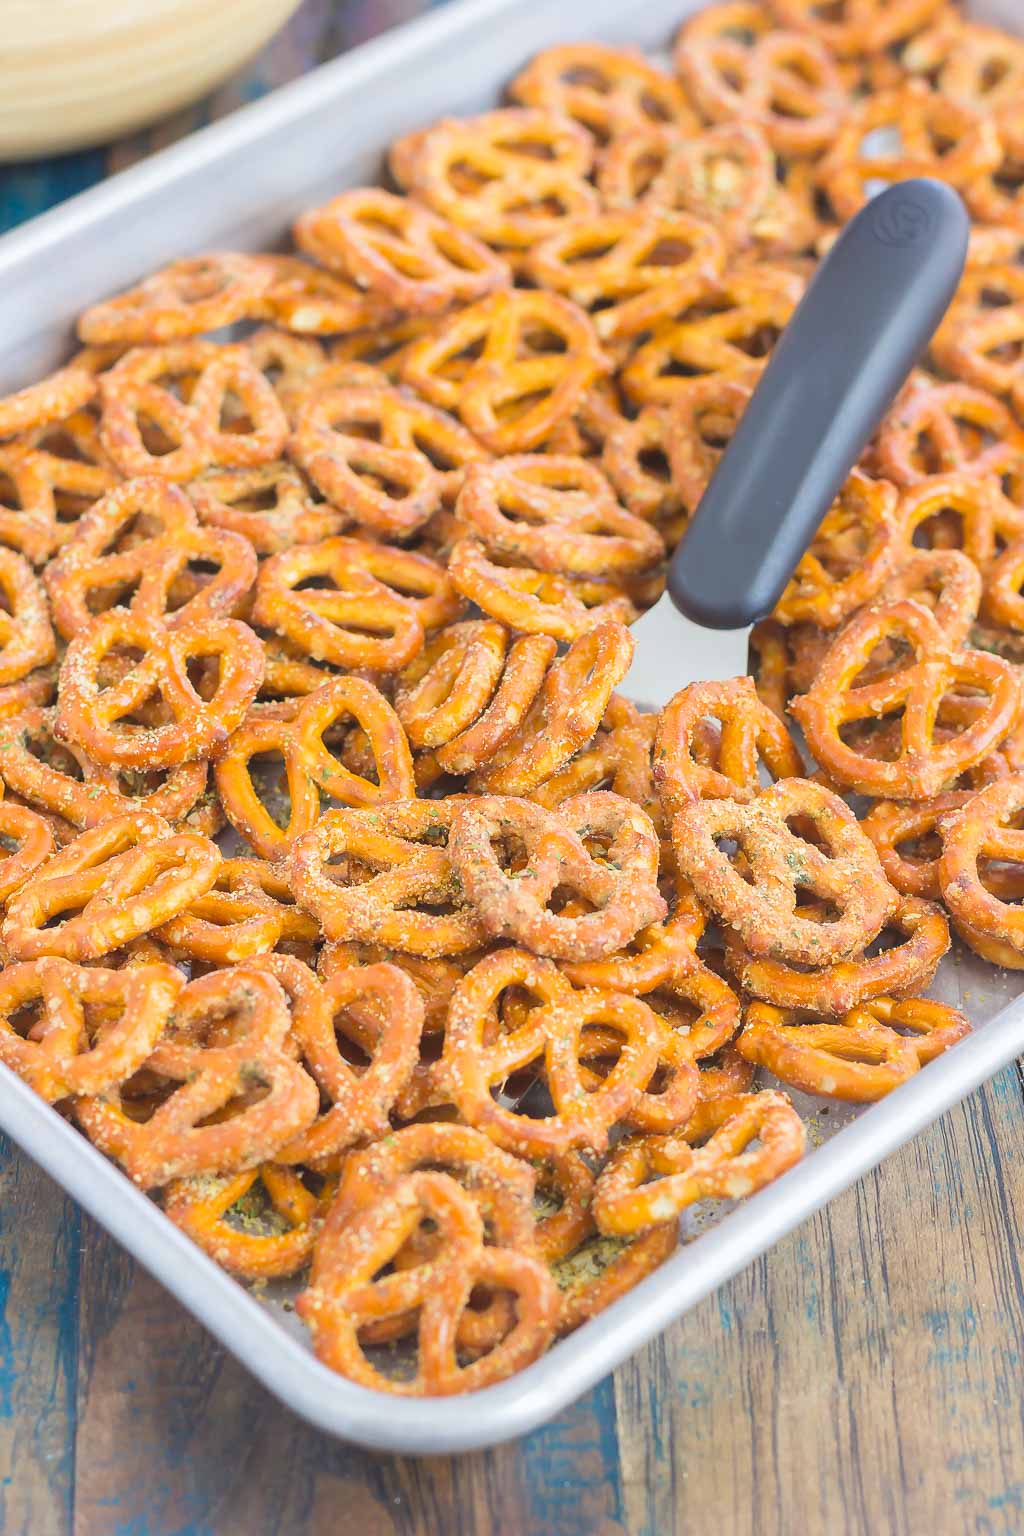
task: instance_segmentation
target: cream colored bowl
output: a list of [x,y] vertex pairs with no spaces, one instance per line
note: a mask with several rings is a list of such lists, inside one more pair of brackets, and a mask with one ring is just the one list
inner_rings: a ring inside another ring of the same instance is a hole
[[203,95],[251,57],[297,7],[301,0],[0,0],[0,160],[21,159],[95,144],[140,127]]

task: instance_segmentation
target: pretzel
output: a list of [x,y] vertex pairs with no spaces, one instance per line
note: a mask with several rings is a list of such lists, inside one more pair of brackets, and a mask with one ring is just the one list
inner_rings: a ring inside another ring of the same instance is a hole
[[[293,708],[264,713],[254,709],[217,755],[214,771],[221,802],[228,820],[262,858],[277,859],[287,853],[297,837],[317,824],[322,794],[348,805],[369,805],[412,797],[415,789],[412,762],[404,732],[391,706],[372,684],[350,676],[325,683]],[[324,735],[348,716],[366,733],[378,777],[376,784],[351,771],[324,745]],[[288,788],[289,810],[287,827],[282,828],[268,809],[266,790],[253,779],[252,759],[272,753],[282,758]]]
[[243,535],[260,555],[275,554],[296,544],[315,543],[341,532],[351,520],[346,513],[316,497],[297,468],[281,459],[249,469],[209,470],[186,486],[201,523]]
[[413,748],[431,748],[444,745],[473,723],[487,706],[501,678],[507,653],[507,631],[493,621],[471,621],[451,626],[432,639],[400,676],[395,695],[395,709]]
[[[570,301],[550,292],[528,291],[497,292],[440,322],[434,333],[414,343],[403,360],[402,379],[433,404],[455,412],[486,448],[501,454],[527,452],[544,442],[558,424],[574,411],[588,388],[607,367],[589,316]],[[458,364],[468,351],[472,355],[464,373]]]
[[832,143],[849,109],[837,68],[828,50],[813,36],[764,29],[764,17],[758,6],[742,3],[713,6],[684,26],[676,42],[673,61],[685,87],[704,118],[714,122],[749,121],[761,129],[774,149],[789,155],[813,155]]
[[[448,773],[467,774],[489,762],[520,725],[534,701],[557,651],[556,640],[542,634],[524,635],[513,641],[508,650],[499,682],[489,702],[468,726],[436,750],[438,765]],[[400,693],[396,704],[401,718],[402,702]]]
[[1010,264],[996,267],[987,266],[967,275],[946,317],[931,343],[932,354],[939,366],[968,384],[1000,396],[1011,395],[1020,377],[1018,351],[1024,335],[1024,279],[1018,267]]
[[57,957],[48,957],[6,966],[0,979],[0,1059],[51,1104],[76,1094],[98,1094],[126,1079],[144,1063],[158,1039],[185,981],[172,966],[155,962],[119,970],[73,964]]
[[903,50],[901,60],[903,67],[935,78],[935,84],[947,96],[980,110],[995,112],[1013,108],[1019,99],[1018,88],[1024,80],[1024,50],[1019,39],[995,27],[964,21],[960,16],[940,16],[938,21],[918,34]]
[[[208,467],[251,467],[277,458],[287,437],[287,421],[272,389],[242,346],[195,341],[133,349],[100,378],[102,408],[101,439],[104,450],[124,476],[155,474],[174,481],[189,481]],[[226,406],[234,402],[240,407],[246,430],[227,430],[221,425]],[[170,444],[166,451],[153,451],[147,444],[147,428],[155,429],[161,444]],[[178,398],[171,385],[188,386],[188,399]]]
[[299,334],[330,336],[390,321],[394,313],[391,307],[377,295],[367,293],[354,283],[295,256],[276,255],[257,258],[269,280],[250,312],[250,318],[264,320]]
[[[875,593],[875,603],[885,605],[908,598],[930,608],[948,644],[954,647],[962,646],[972,631],[982,596],[982,576],[975,562],[957,549],[921,549],[903,557],[896,570]],[[989,569],[989,584],[994,592],[997,561]]]
[[[913,602],[899,601],[855,615],[828,650],[812,689],[791,704],[814,758],[838,783],[862,793],[916,800],[929,798],[982,759],[1009,732],[1020,710],[1018,681],[1010,664],[988,653],[950,650],[930,611]],[[846,744],[840,732],[852,722],[902,715],[901,739],[892,758],[875,757]],[[936,716],[945,696],[958,690],[979,691],[983,701],[979,714],[948,740],[937,739]],[[911,659],[855,687],[855,681],[879,646],[890,639],[911,650]]]
[[[76,961],[97,959],[167,922],[213,886],[220,860],[219,850],[208,838],[192,833],[175,834],[169,824],[151,813],[141,812],[112,819],[87,831],[48,861],[43,875],[10,897],[0,934],[8,954],[19,960],[33,960],[48,954]],[[54,926],[47,925],[67,911],[77,913]]]
[[[95,503],[45,570],[44,577],[58,631],[67,639],[86,627],[96,615],[99,603],[128,607],[135,614],[173,628],[231,615],[256,578],[257,562],[254,550],[240,534],[201,529],[190,501],[178,487],[153,475],[126,482]],[[179,603],[174,601],[193,564],[215,567],[215,572]],[[132,593],[129,603],[118,601]]]
[[[841,220],[851,219],[867,201],[867,183],[894,183],[914,176],[930,176],[961,190],[998,165],[1000,157],[999,136],[993,120],[965,106],[929,91],[921,82],[913,81],[869,96],[854,106],[838,131],[819,172],[829,198]],[[865,138],[880,129],[898,129],[900,144],[899,154],[861,156]]]
[[685,528],[685,515],[681,499],[673,481],[669,459],[668,414],[663,406],[646,406],[632,419],[623,418],[610,430],[603,444],[601,466],[620,499],[633,515],[658,524],[668,546],[672,547]]
[[221,862],[211,889],[196,899],[181,913],[155,930],[154,937],[174,954],[225,967],[273,951],[281,940],[315,942],[317,935],[315,924],[291,905],[276,898],[267,887],[274,884],[273,877],[259,861],[235,857]]
[[586,130],[562,114],[542,109],[509,108],[461,120],[449,118],[416,136],[411,147],[405,139],[392,146],[391,165],[400,169],[396,178],[420,201],[494,247],[522,250],[559,227],[562,220],[597,212],[597,195],[585,179],[592,164],[594,140]]
[[[452,869],[484,929],[493,936],[509,937],[536,953],[564,959],[599,959],[619,949],[647,924],[665,915],[666,907],[656,888],[657,838],[647,815],[611,792],[597,792],[564,801],[556,814],[526,802],[500,797],[486,797],[453,806],[449,850]],[[581,916],[562,916],[546,907],[556,887],[572,887],[595,908]],[[529,861],[524,869],[510,876],[494,848],[494,840],[511,851],[521,844]],[[607,842],[607,851],[595,858],[586,846],[586,838]]]
[[[457,954],[479,947],[485,935],[474,912],[463,906],[460,884],[453,871],[445,843],[458,802],[406,800],[368,810],[330,811],[293,844],[288,860],[289,879],[297,902],[317,917],[328,940],[359,940],[430,958]],[[328,861],[344,854],[345,865],[332,867]],[[444,905],[452,910],[439,913],[429,909]],[[347,886],[340,881],[345,874],[354,880]],[[375,873],[365,879],[367,868]]]
[[[677,1222],[669,1222],[639,1236],[622,1246],[610,1258],[605,1254],[610,1240],[599,1237],[592,1242],[584,1242],[576,1252],[555,1263],[554,1273],[562,1292],[557,1332],[560,1338],[598,1315],[630,1291],[669,1258],[678,1249],[679,1237]],[[595,1261],[599,1267],[594,1273]]]
[[[773,1181],[800,1159],[805,1147],[805,1131],[786,1095],[767,1090],[711,1102],[680,1135],[671,1136],[632,1136],[617,1145],[597,1180],[593,1213],[599,1230],[610,1235],[632,1235],[671,1220],[699,1200],[710,1198],[742,1199]],[[755,1139],[760,1146],[747,1150]],[[693,1141],[704,1141],[695,1149]]]
[[803,554],[773,613],[782,624],[813,623],[825,629],[834,629],[865,603],[871,601],[885,580],[894,572],[903,552],[898,518],[896,489],[885,480],[873,480],[855,469],[826,515],[814,540]]
[[[679,869],[692,883],[702,905],[738,934],[746,947],[756,956],[815,966],[850,957],[875,939],[895,907],[896,896],[885,880],[874,849],[847,806],[831,791],[802,778],[782,779],[746,803],[729,800],[705,800],[683,806],[673,819],[672,838]],[[808,892],[830,904],[836,915],[826,924],[800,914],[797,897]],[[734,839],[750,870],[750,884],[717,845],[719,839]],[[817,845],[791,831],[789,822],[796,818],[813,826]]]
[[[203,1175],[173,1182],[164,1192],[163,1209],[168,1218],[230,1273],[248,1281],[288,1277],[301,1271],[309,1262],[335,1183],[327,1178],[318,1194],[313,1192],[299,1172],[270,1162],[237,1174],[222,1176]],[[262,1191],[267,1205],[250,1213],[249,1208]],[[234,1222],[230,1219],[232,1212],[243,1212]]]
[[66,418],[78,411],[92,399],[96,392],[96,378],[85,369],[73,365],[57,371],[41,381],[13,394],[0,398],[0,438],[8,438]]
[[[804,765],[783,722],[758,699],[752,680],[745,677],[718,683],[697,683],[680,690],[660,714],[654,749],[654,780],[662,804],[670,818],[685,805],[704,798],[727,798],[739,801],[752,801],[761,786],[757,767],[763,761],[774,779],[799,777]],[[698,744],[700,730],[712,721],[719,729],[714,765],[704,762]]]
[[[834,1023],[801,1021],[791,1012],[756,1002],[751,1004],[737,1046],[746,1059],[771,1071],[780,1081],[801,1091],[853,1103],[874,1102],[907,1080],[925,1064],[971,1031],[964,1015],[945,1004],[918,998],[900,1001],[886,997],[855,1007]],[[911,1031],[910,1036],[900,1032],[900,1027]]]
[[0,548],[0,660],[0,687],[23,682],[34,670],[50,663],[56,657],[56,644],[43,588],[27,562],[12,550]]
[[629,631],[621,624],[606,620],[572,643],[565,655],[551,665],[536,698],[519,725],[474,776],[470,788],[488,794],[525,795],[563,767],[592,738],[606,710],[613,688],[627,673],[635,649]]
[[681,900],[675,912],[663,922],[654,923],[639,931],[623,950],[601,960],[563,962],[560,968],[575,986],[644,996],[657,991],[689,995],[692,977],[698,973],[716,996],[705,1011],[726,1012],[732,995],[726,984],[704,970],[697,958],[696,949],[704,927],[703,915],[695,901]]
[[[1024,113],[1021,109],[1021,97],[1013,85],[1021,80],[1024,57],[1018,43],[1009,68],[1005,68],[1005,58],[995,63],[998,85],[1006,89],[1009,97],[997,111],[997,128],[1002,153],[998,164],[975,179],[964,190],[971,214],[985,223],[1007,225],[1019,233],[1024,229],[1024,188],[1021,177],[1021,164],[1024,153]],[[980,110],[993,111],[992,94]]]
[[351,279],[395,309],[420,313],[441,311],[456,303],[469,303],[510,282],[508,266],[475,236],[411,201],[376,187],[361,187],[344,192],[326,204],[302,214],[294,228],[297,246],[320,264]]
[[985,574],[984,591],[981,607],[984,619],[1007,630],[1020,631],[1024,626],[1024,535],[1009,545],[992,563]]
[[726,243],[714,227],[687,213],[652,210],[638,218],[636,211],[604,213],[588,220],[575,220],[537,244],[527,256],[527,272],[544,289],[563,294],[590,313],[597,335],[607,341],[620,341],[636,336],[689,302],[701,292],[705,279],[719,277],[726,261]]
[[876,445],[877,462],[882,473],[902,487],[917,484],[931,474],[961,472],[980,477],[1002,474],[1019,463],[1024,453],[1024,434],[1004,405],[995,396],[964,384],[948,383],[906,389],[884,421]]
[[608,580],[561,577],[525,566],[502,565],[489,559],[483,545],[474,538],[463,538],[452,548],[448,571],[455,588],[485,613],[514,630],[533,635],[545,635],[569,643],[589,632],[597,624],[612,620],[629,624],[637,615],[637,609],[627,593]]
[[[448,1175],[416,1172],[384,1189],[378,1202],[342,1227],[331,1208],[316,1248],[309,1287],[299,1296],[296,1307],[310,1329],[317,1355],[333,1369],[363,1385],[405,1396],[443,1395],[470,1390],[500,1380],[538,1356],[552,1339],[559,1311],[558,1289],[539,1260],[510,1248],[485,1246],[482,1219],[474,1201]],[[467,1365],[460,1365],[456,1352],[459,1325],[475,1285],[515,1294],[515,1323],[489,1353]],[[411,1313],[417,1314],[418,1361],[415,1376],[405,1381],[386,1376],[369,1361],[360,1343],[360,1329]],[[374,1276],[397,1255],[427,1217],[439,1234],[431,1259],[375,1280]]]
[[[902,935],[902,941],[868,956],[862,955],[806,971],[773,958],[754,958],[730,932],[725,939],[725,964],[746,993],[781,1007],[806,1009],[831,1018],[885,994],[901,996],[927,986],[950,945],[949,927],[941,910],[916,897],[902,898],[885,927]],[[880,851],[882,865],[888,874],[888,865]]]
[[721,455],[737,426],[753,393],[760,371],[759,365],[698,379],[680,381],[664,411],[663,434],[667,449],[672,487],[687,514],[695,510],[714,472]]
[[[58,736],[85,749],[93,760],[106,767],[155,769],[172,767],[204,757],[240,723],[262,680],[264,664],[260,643],[249,627],[235,620],[218,620],[167,629],[125,610],[114,609],[94,620],[71,641],[61,667],[56,729]],[[200,696],[188,676],[188,661],[216,658],[219,668],[212,697]],[[155,690],[171,719],[140,727],[131,719]],[[135,650],[142,656],[121,679],[104,688],[101,675],[104,664]]]
[[694,379],[717,374],[740,374],[746,383],[751,363],[757,363],[767,355],[790,318],[803,292],[803,281],[796,273],[763,267],[744,273],[737,272],[709,285],[696,302],[671,319],[661,322],[630,358],[620,374],[627,394],[638,403],[672,402],[692,387]]
[[[54,850],[54,836],[49,824],[43,817],[28,807],[5,799],[0,804],[0,836],[4,840],[3,851],[0,855],[0,903],[4,903],[29,880],[46,861]],[[13,850],[8,851],[8,844],[14,844]]]
[[457,517],[491,554],[516,559],[538,570],[571,576],[612,576],[649,568],[664,556],[664,544],[655,529],[621,508],[601,470],[585,459],[556,455],[520,455],[469,467],[457,504]]
[[573,43],[551,47],[536,54],[512,82],[508,90],[511,98],[529,107],[542,108],[577,121],[603,143],[635,128],[667,126],[678,131],[692,132],[698,123],[676,81],[652,65],[638,49],[605,46],[595,43]]
[[216,252],[174,261],[129,290],[85,310],[78,319],[78,336],[89,345],[127,347],[147,343],[167,343],[214,331],[251,316],[256,300],[270,282],[270,272],[260,260],[237,252]]
[[21,437],[0,448],[0,541],[25,555],[34,565],[45,562],[70,531],[64,518],[76,516],[115,484],[118,478],[100,448],[94,419],[82,410],[70,418]]
[[[324,496],[361,524],[385,534],[404,535],[418,527],[440,508],[442,495],[454,479],[457,486],[463,465],[488,459],[487,451],[449,415],[394,389],[352,387],[318,393],[299,408],[289,451]],[[441,463],[452,466],[446,473],[434,465]]]
[[1024,839],[1015,824],[1024,805],[1024,775],[1015,774],[985,787],[941,822],[942,852],[938,866],[938,877],[943,900],[962,939],[991,963],[1016,970],[1024,967],[1024,915],[1015,899],[1020,890],[996,893],[989,888],[986,866],[990,860],[1006,867],[1006,873],[1017,877],[1024,858]]
[[879,54],[918,33],[945,4],[945,0],[843,0],[825,15],[821,14],[820,0],[768,0],[770,12],[781,26],[812,33],[840,58],[866,54]]
[[902,494],[899,512],[903,540],[908,555],[916,544],[936,548],[961,547],[983,573],[989,567],[1001,549],[1024,535],[1024,512],[1003,495],[995,481],[977,479],[964,474],[949,474],[925,478]]

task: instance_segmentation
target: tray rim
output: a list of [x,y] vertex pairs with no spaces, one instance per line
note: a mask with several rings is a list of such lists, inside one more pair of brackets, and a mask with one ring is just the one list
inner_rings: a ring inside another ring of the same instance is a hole
[[[975,1033],[841,1130],[776,1183],[747,1201],[699,1236],[700,1265],[693,1263],[690,1243],[621,1300],[513,1378],[467,1396],[416,1400],[377,1393],[335,1376],[248,1291],[224,1272],[163,1215],[158,1206],[10,1070],[0,1064],[0,1127],[218,1338],[268,1390],[318,1429],[372,1449],[415,1454],[460,1452],[489,1447],[523,1435],[558,1413],[658,1333],[1024,1051],[1024,996],[979,1024]],[[517,0],[452,0],[447,6],[388,32],[0,237],[0,281],[83,235],[98,221],[130,211],[136,202],[173,178],[193,173],[344,96],[346,90],[414,64],[417,52],[493,26],[522,8]],[[572,17],[564,15],[564,32],[574,31]],[[636,0],[631,16],[645,9],[645,0]]]

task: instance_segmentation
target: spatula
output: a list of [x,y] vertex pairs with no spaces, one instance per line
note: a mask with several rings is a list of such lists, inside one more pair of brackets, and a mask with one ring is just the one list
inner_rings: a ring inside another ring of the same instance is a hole
[[968,216],[957,194],[941,182],[920,177],[895,184],[872,199],[846,227],[819,268],[783,334],[671,562],[665,595],[633,628],[637,651],[621,690],[639,703],[660,708],[681,688],[694,681],[734,677],[747,672],[749,626],[772,610],[831,504],[927,344],[953,296],[964,267],[969,233]]

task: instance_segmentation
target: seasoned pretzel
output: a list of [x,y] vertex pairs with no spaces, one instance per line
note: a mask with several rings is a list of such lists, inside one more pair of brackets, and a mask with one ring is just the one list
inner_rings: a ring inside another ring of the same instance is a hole
[[927,477],[902,493],[898,515],[908,556],[916,544],[934,548],[962,548],[983,573],[1003,547],[1024,536],[1024,512],[1003,495],[995,480],[979,479],[961,473]]
[[647,61],[639,50],[588,43],[558,45],[539,52],[509,85],[509,96],[529,107],[542,108],[578,121],[603,143],[631,129],[663,125],[690,133],[698,123],[677,82]]
[[841,58],[865,54],[877,54],[918,34],[945,5],[945,0],[842,0],[826,9],[819,0],[768,0],[769,9],[780,25],[813,34]]
[[347,513],[320,499],[294,465],[277,460],[254,468],[206,472],[186,487],[202,524],[243,535],[260,555],[276,554],[296,544],[313,544],[341,532],[351,520]]
[[971,1031],[964,1015],[944,1003],[916,998],[900,1001],[884,997],[851,1010],[834,1023],[811,1023],[798,1018],[793,1013],[762,1003],[752,1003],[736,1047],[746,1059],[769,1070],[786,1085],[806,1092],[850,1102],[872,1102],[882,1097]]
[[[883,605],[909,598],[930,608],[948,644],[954,647],[962,646],[971,632],[982,596],[982,576],[975,562],[957,549],[922,549],[902,558],[896,570],[875,594],[875,602]],[[989,570],[990,583],[998,561]]]
[[263,289],[250,316],[301,334],[330,336],[389,321],[393,318],[394,310],[377,295],[368,294],[356,284],[298,257],[278,255],[258,258],[268,277],[267,286]]
[[937,869],[942,896],[959,934],[973,949],[994,964],[1013,969],[1024,968],[1024,912],[1015,899],[1020,890],[997,893],[988,887],[996,883],[987,878],[986,866],[990,861],[1005,867],[1006,873],[1016,877],[1024,860],[1024,836],[1017,826],[1024,803],[1024,775],[1019,773],[986,786],[941,822],[942,852]]
[[[965,189],[965,197],[972,214],[986,223],[1008,226],[1019,233],[1024,230],[1024,179],[1020,173],[1024,154],[1024,113],[1019,92],[1014,91],[1012,97],[999,108],[996,119],[1002,154],[997,165],[978,176]],[[1006,84],[1013,92],[1013,82],[1021,79],[1024,72],[1024,52],[1018,46]],[[991,110],[991,103],[986,101],[981,110]]]
[[[256,579],[257,561],[254,550],[240,534],[201,528],[188,497],[177,486],[152,475],[127,481],[96,503],[78,523],[72,536],[46,568],[44,578],[58,630],[68,640],[89,624],[100,607],[124,606],[143,619],[166,623],[170,629],[231,615]],[[203,577],[194,592],[187,583],[192,565],[213,566],[215,574]],[[175,601],[181,591],[184,601]]]
[[87,404],[95,395],[97,386],[95,377],[86,369],[71,365],[14,394],[0,398],[0,438],[8,438],[67,418]]
[[765,19],[758,5],[741,3],[712,6],[683,27],[675,44],[674,63],[686,89],[704,117],[714,122],[749,121],[761,129],[774,149],[789,155],[814,155],[833,141],[846,115],[848,104],[835,61],[816,37],[765,29]]
[[502,676],[507,652],[507,630],[492,621],[470,621],[449,627],[433,638],[401,674],[395,696],[395,708],[413,748],[431,748],[445,745],[474,722],[488,705]]
[[409,140],[401,140],[392,147],[391,162],[400,184],[433,209],[496,248],[525,249],[560,226],[563,219],[597,212],[597,194],[585,179],[593,160],[594,139],[584,128],[559,113],[541,109],[509,108],[465,119],[447,119]]
[[834,629],[865,603],[871,601],[885,580],[894,572],[904,552],[897,510],[898,496],[895,487],[884,480],[874,480],[855,469],[824,519],[814,540],[805,552],[772,613],[782,624],[813,623],[825,629]]
[[23,682],[34,670],[52,662],[56,655],[56,644],[43,588],[26,560],[12,550],[0,548],[0,675],[0,687]]
[[73,964],[61,958],[47,957],[7,966],[0,977],[0,1059],[50,1103],[78,1094],[97,1094],[115,1086],[142,1066],[159,1038],[185,980],[173,966],[153,962],[118,970]]
[[[309,1287],[299,1296],[296,1307],[311,1330],[316,1354],[336,1371],[361,1384],[404,1396],[445,1395],[485,1386],[527,1365],[553,1338],[559,1311],[558,1289],[540,1260],[511,1248],[485,1246],[482,1217],[472,1198],[445,1173],[414,1173],[383,1189],[377,1203],[342,1226],[331,1209],[316,1249]],[[507,1333],[490,1351],[469,1365],[459,1365],[456,1349],[461,1323],[475,1286],[515,1294],[515,1320]],[[418,1359],[416,1374],[408,1381],[385,1376],[369,1361],[360,1342],[361,1329],[410,1314],[417,1315]],[[373,1278],[408,1244],[426,1217],[437,1227],[437,1241],[428,1260],[377,1279]]]
[[[631,1235],[673,1219],[697,1201],[709,1198],[742,1199],[775,1180],[802,1157],[806,1132],[786,1095],[767,1090],[714,1101],[702,1109],[688,1128],[676,1136],[633,1136],[617,1145],[598,1179],[594,1202],[594,1216],[600,1231],[610,1235]],[[753,1141],[760,1145],[748,1151]],[[695,1149],[693,1141],[704,1141]]]
[[117,476],[100,448],[94,419],[83,410],[70,418],[21,437],[0,448],[0,542],[15,549],[35,564],[42,564],[69,534],[69,523],[117,482]]
[[[436,750],[437,762],[444,771],[456,774],[467,774],[487,764],[516,730],[532,706],[557,651],[556,640],[544,634],[531,634],[514,640],[508,650],[500,680],[488,704],[466,728]],[[401,699],[397,704],[401,715]]]
[[545,635],[569,643],[588,633],[596,624],[614,620],[629,624],[637,615],[637,609],[629,595],[610,580],[563,577],[524,566],[499,564],[489,559],[483,545],[475,538],[463,538],[452,548],[448,571],[456,589],[485,613],[511,629],[531,635]]
[[[599,959],[622,947],[643,927],[665,915],[666,907],[656,888],[658,838],[648,817],[638,808],[610,792],[595,792],[565,800],[555,813],[511,798],[491,797],[454,804],[449,847],[452,868],[486,933],[510,938],[536,953],[564,959]],[[565,916],[548,910],[548,902],[557,887],[573,887],[594,909],[581,915]],[[525,869],[509,875],[494,848],[495,838],[511,852],[521,843],[528,861]],[[587,839],[599,838],[608,850],[594,857],[585,845]]]
[[[874,849],[848,807],[833,792],[802,778],[782,779],[746,803],[729,800],[704,800],[683,806],[673,820],[672,840],[679,869],[692,883],[702,905],[735,931],[753,955],[816,966],[851,957],[875,938],[894,909],[897,897],[884,878]],[[800,914],[798,896],[809,893],[834,907],[835,918],[824,923]],[[734,839],[750,871],[750,883],[717,844],[721,839]],[[813,826],[818,845],[793,832],[790,822]]]
[[172,262],[133,288],[87,309],[79,318],[77,329],[81,340],[89,345],[130,347],[146,343],[163,343],[185,339],[227,326],[253,315],[256,301],[270,282],[270,271],[260,259],[235,252],[215,252]]
[[[112,819],[83,833],[48,861],[43,875],[11,896],[0,933],[7,953],[17,959],[30,961],[49,954],[77,961],[97,959],[160,926],[212,887],[221,861],[218,847],[205,837],[191,833],[176,834],[167,822],[151,813],[141,812]],[[55,917],[73,913],[52,927]]]
[[1011,395],[1021,376],[1019,352],[1024,335],[1024,274],[1017,265],[986,266],[966,276],[952,305],[931,344],[931,351],[939,366],[968,384],[1000,396]]
[[[48,859],[55,847],[53,832],[47,820],[29,807],[4,799],[0,804],[0,892],[0,903],[6,903]],[[8,851],[9,844],[15,845]]]
[[456,303],[471,302],[511,282],[508,265],[472,234],[412,201],[372,186],[348,190],[324,205],[304,213],[294,227],[298,247],[322,265],[349,278],[396,309],[420,313],[441,311]]
[[601,461],[603,469],[622,502],[636,516],[658,524],[669,546],[675,543],[685,524],[683,504],[673,480],[669,457],[670,443],[669,416],[664,406],[647,406],[632,419],[622,418],[611,429],[604,440]]
[[[170,630],[125,610],[114,609],[90,622],[70,643],[61,667],[56,734],[83,749],[100,765],[151,770],[172,767],[204,757],[241,722],[263,679],[264,661],[261,644],[246,624],[233,620],[207,621]],[[188,662],[216,660],[219,668],[211,698],[199,695],[189,676]],[[103,663],[136,651],[142,656],[120,680],[103,687]],[[131,719],[156,691],[171,719],[143,726]]]
[[[781,1007],[808,1009],[831,1018],[887,993],[899,996],[927,987],[950,944],[949,925],[940,909],[913,896],[901,900],[885,926],[902,936],[902,941],[868,956],[855,957],[806,971],[773,958],[754,958],[731,933],[725,937],[725,962],[744,992]],[[883,868],[889,869],[880,852]]]
[[[814,758],[836,781],[858,792],[917,800],[932,797],[981,759],[1007,735],[1020,710],[1019,682],[1011,665],[996,656],[974,651],[952,651],[930,612],[914,602],[898,601],[883,607],[865,609],[854,617],[829,648],[811,690],[792,702],[791,709],[801,725]],[[900,741],[892,758],[872,756],[845,743],[841,731],[852,722],[879,719],[885,716],[902,716]],[[944,697],[959,690],[978,691],[984,700],[979,713],[949,739],[939,740],[935,722]],[[910,659],[884,670],[867,682],[856,683],[872,656],[885,641],[895,641],[911,652]]]
[[413,344],[404,360],[402,379],[432,403],[457,412],[464,424],[488,449],[501,454],[529,451],[544,442],[561,421],[573,413],[585,393],[607,366],[588,315],[567,299],[547,291],[497,292],[441,322],[434,333]]
[[[101,377],[102,420],[101,435],[104,451],[125,476],[153,474],[175,481],[189,481],[213,463],[223,468],[249,467],[276,459],[287,437],[287,420],[273,391],[243,346],[191,341],[132,350]],[[224,424],[225,410],[233,404],[240,409],[244,431]],[[158,452],[147,446],[147,427],[155,429],[160,441]],[[188,385],[188,399],[182,399],[173,390]]]
[[930,475],[963,472],[975,476],[1001,475],[1019,463],[1024,453],[1024,434],[1002,402],[988,392],[962,384],[953,383],[911,387],[905,390],[885,420],[878,436],[876,450],[879,470],[900,486],[912,486]]
[[[482,943],[485,933],[472,909],[463,906],[461,885],[451,866],[446,841],[459,802],[406,800],[368,810],[329,811],[292,846],[288,861],[289,878],[296,900],[319,919],[327,939],[383,943],[386,947],[430,958],[473,950]],[[347,861],[339,867],[329,863],[341,855]],[[448,912],[432,911],[439,906],[448,906]]]
[[761,367],[753,366],[680,382],[665,410],[663,427],[673,488],[687,514],[694,511],[710,480],[724,449],[739,423],[757,383]]
[[[166,1215],[225,1270],[245,1280],[261,1280],[291,1276],[301,1271],[308,1264],[336,1182],[325,1178],[318,1193],[311,1190],[299,1172],[270,1162],[237,1174],[218,1176],[205,1175],[173,1182],[164,1193],[163,1206]],[[262,1193],[266,1203],[251,1209]],[[240,1213],[235,1221],[230,1220],[233,1212]]]
[[[773,779],[801,776],[804,766],[783,722],[758,697],[752,680],[744,677],[722,682],[693,684],[677,693],[660,715],[654,747],[654,782],[667,815],[672,818],[684,805],[705,798],[727,798],[740,801],[752,801],[761,786],[757,767],[763,761]],[[700,733],[712,721],[718,729],[714,764],[705,762]]]
[[266,887],[275,883],[261,873],[267,867],[254,859],[225,859],[219,866],[212,888],[192,902],[184,911],[155,930],[154,938],[174,954],[220,966],[229,966],[272,951],[282,939],[316,942],[317,934],[315,924],[291,905],[276,899]]
[[[310,694],[292,710],[261,713],[255,709],[216,756],[215,777],[225,816],[263,859],[278,859],[287,853],[297,837],[317,824],[322,794],[348,805],[371,805],[413,797],[415,788],[412,762],[402,726],[388,702],[373,685],[355,677],[334,679]],[[326,747],[323,736],[350,717],[366,735],[378,777],[375,783],[351,771]],[[251,773],[254,758],[274,754],[282,759],[290,804],[287,826],[281,827],[268,807],[266,795]]]

